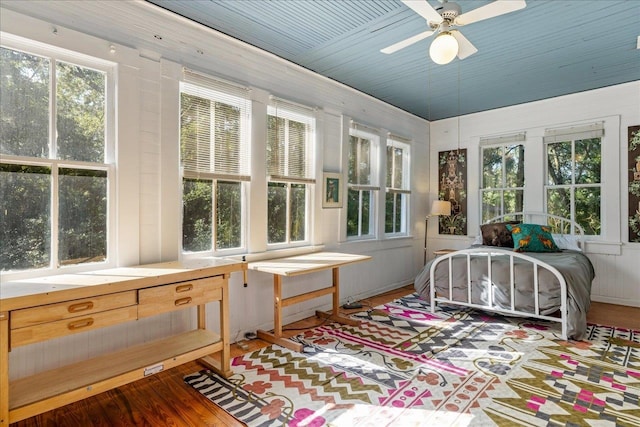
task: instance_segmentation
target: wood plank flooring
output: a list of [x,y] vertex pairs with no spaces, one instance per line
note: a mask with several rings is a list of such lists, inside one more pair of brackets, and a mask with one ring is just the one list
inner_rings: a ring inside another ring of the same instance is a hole
[[[126,426],[217,426],[237,427],[243,425],[183,382],[183,377],[204,368],[197,362],[192,362],[84,400],[36,416],[11,425],[15,427],[56,426],[97,426],[113,427]],[[593,302],[587,317],[588,322],[640,330],[640,308],[613,305]],[[379,305],[413,292],[413,285],[409,285],[362,301],[365,309]],[[285,328],[284,335],[291,336],[318,325],[323,321],[314,316],[289,325]],[[236,345],[231,345],[231,355],[235,356],[269,345],[258,339],[247,342],[249,349],[243,350]],[[356,310],[340,310],[345,314],[360,311]]]

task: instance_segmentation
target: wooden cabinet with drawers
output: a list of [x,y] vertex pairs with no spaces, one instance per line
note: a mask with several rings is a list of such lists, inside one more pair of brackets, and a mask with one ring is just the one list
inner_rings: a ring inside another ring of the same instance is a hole
[[[228,281],[231,272],[246,270],[246,263],[207,257],[206,259],[145,265],[0,283],[0,426],[7,426],[11,423],[99,393],[196,359],[225,376],[230,374]],[[9,352],[16,347],[123,323],[176,310],[188,309],[195,306],[197,329],[156,341],[147,342],[112,353],[9,382]],[[206,304],[216,301],[220,304],[220,332],[216,333],[206,329]],[[220,352],[219,362],[209,355]]]

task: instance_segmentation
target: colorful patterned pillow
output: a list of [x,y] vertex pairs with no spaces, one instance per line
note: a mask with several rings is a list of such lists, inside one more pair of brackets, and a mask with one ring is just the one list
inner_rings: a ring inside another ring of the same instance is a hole
[[513,248],[514,244],[511,231],[506,228],[506,224],[519,224],[518,220],[511,222],[504,222],[485,224],[481,225],[482,244],[488,246],[504,247]]
[[558,252],[560,251],[553,239],[551,232],[551,228],[547,226],[535,224],[519,224],[517,225],[506,225],[506,228],[512,232],[512,236],[514,243],[514,251],[521,252]]

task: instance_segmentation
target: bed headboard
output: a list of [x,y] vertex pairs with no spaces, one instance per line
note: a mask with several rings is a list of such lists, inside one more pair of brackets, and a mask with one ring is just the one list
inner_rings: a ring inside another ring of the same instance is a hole
[[552,233],[562,235],[575,236],[582,251],[585,251],[585,243],[584,230],[582,226],[568,218],[564,218],[559,216],[542,212],[518,212],[500,215],[487,220],[484,224],[509,221],[518,220],[524,223],[547,225],[551,227]]

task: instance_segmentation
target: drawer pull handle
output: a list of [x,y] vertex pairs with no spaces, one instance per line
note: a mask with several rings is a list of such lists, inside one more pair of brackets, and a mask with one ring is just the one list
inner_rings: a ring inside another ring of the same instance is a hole
[[176,293],[187,292],[192,290],[193,289],[193,285],[191,284],[187,284],[185,285],[180,285],[176,287]]
[[186,298],[182,298],[175,300],[175,306],[185,305],[190,303],[192,302],[192,298],[190,297],[184,297]]
[[71,330],[75,330],[79,329],[93,325],[95,319],[91,318],[87,318],[89,319],[83,319],[68,323],[68,329]]
[[75,313],[92,309],[94,306],[93,302],[89,301],[88,302],[84,302],[71,305],[68,308],[68,312],[71,313]]

